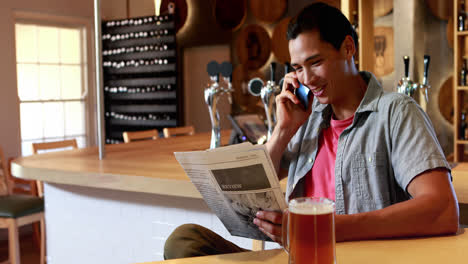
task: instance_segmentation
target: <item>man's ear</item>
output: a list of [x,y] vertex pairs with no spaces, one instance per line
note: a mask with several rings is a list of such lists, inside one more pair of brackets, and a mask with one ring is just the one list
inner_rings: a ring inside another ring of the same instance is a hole
[[356,52],[356,46],[353,39],[350,35],[347,35],[344,40],[341,46],[341,50],[342,54],[347,58],[345,59],[351,59],[354,55]]

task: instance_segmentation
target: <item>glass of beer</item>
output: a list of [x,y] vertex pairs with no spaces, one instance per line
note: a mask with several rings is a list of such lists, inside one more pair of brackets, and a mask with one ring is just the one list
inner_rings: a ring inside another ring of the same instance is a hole
[[288,208],[283,215],[283,246],[289,255],[289,264],[335,264],[335,234],[334,217],[335,205],[333,201],[325,198],[309,197],[292,199],[289,203]]

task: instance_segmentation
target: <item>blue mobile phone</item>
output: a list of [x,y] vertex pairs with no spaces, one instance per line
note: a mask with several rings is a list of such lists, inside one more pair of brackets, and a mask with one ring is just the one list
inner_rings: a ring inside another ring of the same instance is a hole
[[309,104],[309,99],[310,89],[305,86],[301,83],[300,84],[299,88],[295,89],[294,92],[294,93],[304,107],[304,109],[307,109]]

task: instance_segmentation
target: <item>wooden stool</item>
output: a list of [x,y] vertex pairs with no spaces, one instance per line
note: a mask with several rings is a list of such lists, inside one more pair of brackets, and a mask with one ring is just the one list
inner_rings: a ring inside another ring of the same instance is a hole
[[165,128],[163,130],[164,137],[167,138],[175,136],[188,135],[193,135],[195,134],[195,130],[193,126],[182,126],[184,127]]
[[159,134],[157,130],[155,129],[150,130],[137,131],[129,132],[127,131],[123,132],[123,134],[124,142],[127,143],[138,140],[146,140],[150,139],[154,140],[159,138]]
[[[77,143],[75,138],[71,140],[57,141],[53,142],[35,143],[32,144],[33,153],[38,155],[38,151],[47,150],[62,150],[66,148],[78,149],[77,148]],[[37,193],[39,197],[43,197],[43,186],[42,182],[38,181],[37,182]]]

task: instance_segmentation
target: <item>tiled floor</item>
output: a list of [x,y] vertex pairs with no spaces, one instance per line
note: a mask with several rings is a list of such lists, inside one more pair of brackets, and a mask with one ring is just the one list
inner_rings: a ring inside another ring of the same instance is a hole
[[[21,263],[24,264],[38,264],[39,262],[39,251],[33,240],[33,239],[32,235],[28,234],[27,236],[23,236],[20,238],[21,254]],[[8,242],[4,240],[0,242],[0,263],[8,258]]]

